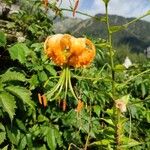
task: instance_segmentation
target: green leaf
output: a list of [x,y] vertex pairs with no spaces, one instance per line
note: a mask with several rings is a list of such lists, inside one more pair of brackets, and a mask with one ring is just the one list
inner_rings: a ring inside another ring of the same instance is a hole
[[128,104],[129,99],[129,95],[130,94],[126,95],[120,98],[121,102],[122,101],[126,104]]
[[32,148],[33,146],[32,142],[32,138],[31,134],[26,134],[27,144],[29,148]]
[[19,128],[20,129],[25,132],[27,131],[25,126],[23,122],[21,120],[17,119],[16,120],[17,125]]
[[25,135],[21,140],[19,145],[19,149],[21,150],[25,149],[25,148],[27,144],[27,140]]
[[118,72],[122,72],[126,69],[125,68],[123,65],[119,64],[115,66],[115,71]]
[[28,81],[30,84],[30,90],[32,90],[36,88],[39,84],[38,76],[36,75],[32,75],[32,76]]
[[98,105],[96,105],[92,108],[94,108],[94,111],[97,115],[98,117],[100,115],[101,107]]
[[8,150],[8,145],[7,145],[0,150]]
[[41,115],[38,116],[38,122],[48,122],[50,120],[48,118],[41,114]]
[[26,57],[29,53],[30,51],[27,46],[23,43],[17,43],[17,44],[8,49],[11,57],[13,60],[17,60],[21,63],[25,63],[26,61]]
[[12,121],[15,114],[16,102],[15,104],[14,96],[13,96],[10,94],[6,92],[1,92],[0,95],[0,102],[2,106],[3,109],[5,109],[3,110],[7,112],[11,120]]
[[146,118],[148,123],[150,123],[150,111],[146,111]]
[[2,32],[0,32],[0,47],[5,47],[6,43],[6,37],[4,33]]
[[114,127],[114,124],[112,120],[110,119],[105,118],[107,119],[103,118],[101,118],[101,120],[105,121],[105,122]]
[[48,71],[49,71],[50,74],[54,76],[58,75],[57,74],[57,73],[54,68],[50,65],[47,65],[43,67]]
[[123,26],[111,26],[110,28],[110,32],[113,33],[120,31],[126,28]]
[[64,145],[63,144],[61,136],[62,135],[60,131],[56,128],[55,128],[54,132],[56,141],[57,143],[60,147]]
[[36,147],[36,150],[47,150],[47,148],[44,144],[42,147],[38,147],[40,146]]
[[35,105],[34,103],[35,102],[31,101],[31,97],[29,96],[31,96],[31,92],[25,88],[24,87],[16,86],[12,86],[14,85],[6,87],[7,92],[8,91],[20,99],[25,103],[31,107],[33,110]]
[[6,132],[0,132],[0,144],[2,144],[6,138]]
[[142,81],[141,86],[142,95],[143,99],[146,94],[146,88],[144,83]]
[[13,132],[14,131],[10,132],[12,131],[10,130],[7,128],[6,127],[7,131],[7,136],[9,139],[11,144],[18,145],[18,142],[16,136]]
[[122,148],[126,148],[129,147],[127,148],[132,147],[142,144],[141,143],[133,139],[129,139],[128,137],[122,137],[122,139],[123,145],[119,146]]
[[112,140],[102,139],[104,140],[97,141],[90,144],[91,145],[108,145],[113,142]]
[[43,44],[41,43],[35,43],[31,45],[31,48],[34,48],[34,51],[39,52],[40,52],[43,47]]
[[0,144],[2,144],[6,138],[6,135],[5,128],[0,122]]
[[52,128],[48,128],[48,133],[47,131],[46,139],[48,146],[50,149],[51,150],[55,150],[57,145],[56,142],[55,137],[55,133],[53,127]]
[[3,86],[4,88],[4,86],[1,81],[0,79],[0,92],[4,91]]
[[47,79],[48,81],[48,77],[46,73],[44,72],[46,71],[42,71],[38,73],[39,80],[42,82],[46,81]]
[[19,72],[13,71],[12,72],[9,68],[9,70],[7,70],[4,74],[0,75],[2,83],[3,82],[12,81],[12,80],[21,81],[23,82],[26,81],[25,75]]

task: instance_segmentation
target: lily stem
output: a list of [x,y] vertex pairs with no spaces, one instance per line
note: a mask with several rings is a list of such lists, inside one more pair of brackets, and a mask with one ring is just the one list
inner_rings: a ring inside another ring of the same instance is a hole
[[120,134],[120,125],[119,127],[120,123],[119,124],[120,120],[120,115],[121,115],[119,111],[115,108],[115,91],[116,93],[115,84],[115,77],[114,62],[113,56],[112,41],[112,33],[111,33],[109,20],[108,13],[108,3],[105,3],[106,19],[107,28],[108,36],[109,51],[110,61],[111,71],[111,75],[112,81],[111,79],[112,87],[112,95],[114,103],[113,111],[113,115],[115,122],[115,127],[116,131],[114,137],[115,135],[116,149],[116,150],[120,150],[121,143],[120,140],[121,135]]

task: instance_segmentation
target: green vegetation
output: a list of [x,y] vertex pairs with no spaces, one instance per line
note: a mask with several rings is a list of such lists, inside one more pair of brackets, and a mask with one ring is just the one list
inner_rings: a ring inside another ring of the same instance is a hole
[[[112,27],[110,22],[114,19],[109,19],[107,8],[109,4],[109,0],[103,0],[106,8],[106,13],[105,28],[98,28],[105,33],[105,37],[94,37],[89,39],[95,44],[96,50],[96,56],[92,64],[85,68],[81,68],[77,69],[71,68],[71,83],[76,96],[84,104],[79,112],[78,107],[78,103],[72,94],[68,89],[67,94],[63,88],[59,97],[55,100],[52,98],[47,99],[47,105],[43,105],[44,97],[42,103],[38,96],[43,95],[49,91],[53,91],[53,88],[59,80],[59,76],[62,68],[54,64],[51,60],[47,58],[44,52],[43,43],[47,36],[54,34],[53,26],[53,22],[56,16],[62,16],[61,12],[55,3],[50,3],[46,8],[40,0],[34,1],[30,0],[20,1],[24,4],[19,12],[8,16],[7,29],[4,27],[0,32],[0,123],[0,149],[5,150],[35,150],[88,150],[149,150],[150,148],[150,64],[143,53],[135,53],[131,52],[132,47],[123,43],[119,45],[111,42],[117,37],[112,35],[124,30],[123,26]],[[127,55],[130,58],[133,64],[127,68],[122,65]],[[55,16],[48,17],[47,9],[52,10]],[[134,19],[126,25],[126,29],[131,28],[130,23],[138,21]],[[66,109],[64,109],[64,94],[66,97]],[[13,39],[9,34],[14,32]],[[14,1],[8,0],[9,3]],[[149,12],[145,14],[149,16]],[[70,77],[70,71],[68,76]]]

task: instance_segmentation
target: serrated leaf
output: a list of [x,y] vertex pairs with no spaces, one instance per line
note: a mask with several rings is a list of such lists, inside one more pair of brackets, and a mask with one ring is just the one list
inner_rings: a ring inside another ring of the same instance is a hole
[[6,138],[6,137],[5,126],[4,128],[3,124],[0,123],[0,144],[2,144]]
[[19,72],[8,70],[4,73],[5,74],[0,75],[1,79],[1,82],[5,82],[13,80],[25,82],[23,81],[26,81],[25,75]]
[[56,146],[55,133],[53,128],[48,128],[48,133],[47,131],[46,139],[48,146],[50,149],[51,150],[55,150],[57,145]]
[[50,120],[48,118],[41,114],[41,115],[38,116],[38,122],[46,122],[44,121],[48,122]]
[[107,123],[112,126],[114,126],[114,124],[112,120],[110,119],[105,118],[107,119],[103,118],[101,118],[101,120],[103,120]]
[[2,32],[0,32],[0,47],[4,47],[6,44],[6,37],[4,33]]
[[11,129],[10,131],[7,127],[6,130],[7,128],[7,136],[12,144],[17,145],[18,145],[17,139],[15,134],[12,132],[11,133]]
[[4,132],[0,132],[0,144],[2,144],[6,138],[6,133]]
[[33,147],[32,141],[32,137],[31,134],[26,134],[26,138],[28,147],[31,148]]
[[59,146],[62,146],[63,144],[61,136],[61,132],[57,129],[56,128],[54,132],[56,139],[56,141]]
[[6,87],[7,92],[8,91],[20,99],[25,103],[31,107],[33,110],[35,105],[34,103],[35,102],[31,101],[31,97],[29,96],[31,96],[31,92],[25,88],[24,87],[16,86],[12,86],[14,85]]
[[25,149],[25,148],[27,144],[27,140],[25,135],[21,140],[19,145],[19,149],[22,150],[20,149]]
[[16,120],[17,125],[19,128],[20,129],[25,132],[26,132],[26,128],[24,124],[21,120],[17,119]]
[[51,66],[49,65],[44,66],[45,69],[50,72],[51,75],[56,76],[57,74],[56,70]]
[[92,108],[94,108],[94,111],[97,115],[98,117],[100,115],[101,107],[98,105],[96,105]]
[[13,60],[17,60],[21,63],[25,63],[26,61],[26,57],[30,51],[27,46],[23,43],[17,43],[17,44],[8,49],[11,57]]
[[39,84],[38,76],[36,75],[32,75],[32,76],[28,81],[30,84],[30,90],[32,90],[36,88]]
[[11,120],[12,121],[15,114],[16,102],[15,104],[14,96],[13,96],[10,94],[6,92],[1,92],[0,95],[0,103],[2,104],[2,108],[3,108],[5,112],[7,112]]
[[128,137],[123,137],[121,141],[124,143],[120,146],[123,148],[126,148],[129,147],[127,148],[135,146],[142,144],[141,143],[133,139],[129,139]]

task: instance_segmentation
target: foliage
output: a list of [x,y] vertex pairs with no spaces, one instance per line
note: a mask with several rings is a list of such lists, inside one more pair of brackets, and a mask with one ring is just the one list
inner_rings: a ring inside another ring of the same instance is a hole
[[[96,38],[91,39],[95,44],[97,53],[94,62],[89,67],[76,69],[71,68],[71,79],[72,87],[79,101],[74,98],[68,89],[66,99],[64,100],[65,91],[63,90],[59,97],[54,101],[47,100],[47,105],[43,105],[38,99],[38,95],[42,95],[52,90],[55,84],[58,83],[62,68],[56,65],[45,56],[43,49],[43,40],[48,35],[52,34],[53,28],[53,18],[49,17],[45,11],[45,6],[39,1],[30,1],[28,0],[25,7],[23,7],[19,13],[12,16],[17,31],[22,31],[25,35],[26,39],[24,43],[7,43],[5,33],[0,32],[0,49],[1,51],[0,58],[6,66],[0,70],[0,145],[0,149],[21,149],[19,150],[28,149],[46,150],[65,149],[89,149],[110,150],[115,149],[120,150],[124,149],[139,150],[143,149],[150,150],[150,131],[149,127],[150,121],[150,74],[150,65],[148,61],[142,56],[135,56],[143,58],[139,61],[134,61],[135,57],[126,50],[128,47],[123,46],[118,48],[113,48],[110,40],[112,32],[117,32],[121,28],[109,28],[109,19],[106,11],[107,32],[109,33],[109,39]],[[134,63],[129,69],[122,65],[124,58],[127,53]],[[49,3],[48,8],[54,11],[58,10],[57,5]],[[27,11],[29,1],[32,7],[33,5],[33,12]],[[105,5],[109,5],[108,0],[105,0]],[[80,110],[78,102],[82,102],[82,106],[80,105]],[[38,22],[40,18],[44,22]]]

